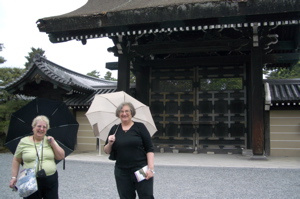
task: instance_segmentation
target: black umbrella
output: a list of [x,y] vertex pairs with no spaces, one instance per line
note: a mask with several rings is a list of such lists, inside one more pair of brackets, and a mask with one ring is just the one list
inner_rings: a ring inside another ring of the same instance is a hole
[[60,101],[49,100],[49,99],[36,98],[20,109],[12,114],[7,135],[5,144],[14,155],[17,146],[20,140],[24,137],[33,134],[32,129],[32,122],[35,117],[39,115],[44,115],[48,117],[50,123],[50,127],[47,132],[47,135],[53,136],[59,145],[63,148],[65,152],[65,156],[67,156],[73,152],[76,142],[78,129],[79,125],[78,123],[64,102]]

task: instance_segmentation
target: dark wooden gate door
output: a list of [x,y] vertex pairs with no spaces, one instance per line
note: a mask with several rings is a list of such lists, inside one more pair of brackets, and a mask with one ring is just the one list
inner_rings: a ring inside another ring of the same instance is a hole
[[158,133],[153,136],[153,141],[157,150],[170,151],[193,152],[215,152],[219,153],[230,152],[236,152],[245,146],[246,112],[246,90],[244,84],[244,71],[243,67],[192,67],[183,69],[152,69],[150,78],[151,84],[150,105],[152,113],[158,129]]
[[232,67],[234,66],[220,67],[199,67],[196,76],[198,86],[197,87],[196,96],[195,100],[197,105],[196,120],[198,123],[196,138],[197,151],[202,152],[215,152],[232,153],[241,152],[241,148],[245,147],[246,120],[247,116],[246,107],[246,92],[244,67],[240,66]]

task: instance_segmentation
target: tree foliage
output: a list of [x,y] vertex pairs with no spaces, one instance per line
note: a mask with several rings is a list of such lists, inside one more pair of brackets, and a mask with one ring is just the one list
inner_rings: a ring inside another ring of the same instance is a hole
[[192,80],[178,80],[172,79],[174,80],[163,80],[155,81],[153,84],[153,91],[158,92],[188,92],[192,91]]
[[20,100],[16,98],[11,100],[10,100],[5,103],[0,104],[0,134],[7,133],[8,128],[10,120],[11,114],[13,113],[28,103],[30,101]]
[[130,71],[130,83],[136,83],[136,77],[132,71]]
[[[4,63],[6,60],[5,61],[4,57],[0,56],[0,64]],[[0,45],[0,52],[3,50],[4,46],[1,42]]]
[[112,77],[112,73],[109,71],[107,71],[104,77],[105,80],[116,81],[117,81],[117,79]]
[[270,72],[266,77],[268,79],[287,79],[300,78],[300,62],[299,62],[291,68],[282,68],[276,69]]
[[24,57],[28,60],[27,61],[25,64],[26,69],[27,69],[31,66],[30,65],[33,61],[34,56],[37,54],[38,54],[46,58],[45,54],[44,56],[45,52],[43,49],[39,48],[35,49],[37,48],[31,47],[31,52],[30,52],[27,54],[29,55]]
[[[109,71],[107,71],[104,77],[105,80],[116,81],[117,81],[117,79],[112,77],[112,73]],[[95,70],[92,71],[86,74],[87,75],[98,78],[100,78],[100,72]]]
[[[21,76],[24,72],[25,69],[16,68],[4,67],[2,68],[0,68],[0,86],[4,86],[13,81],[17,78]],[[9,94],[7,91],[3,90],[1,90],[0,93],[1,102],[4,103],[2,102],[10,101],[13,97],[13,95]]]
[[242,78],[214,78],[210,79],[201,79],[200,82],[201,90],[215,90],[219,91],[224,90],[239,90],[243,88]]
[[[2,89],[0,91],[0,143],[0,147],[2,147],[5,139],[5,135],[7,132],[10,120],[11,114],[13,113],[28,103],[29,101],[20,98],[18,95],[10,94],[6,91]],[[24,73],[26,69],[17,68],[9,67],[2,67],[4,68],[0,68],[0,86],[4,86],[15,80],[19,77]],[[30,52],[28,57],[25,58],[28,60],[27,67],[29,67],[29,62],[31,62],[35,54],[38,53],[44,54],[44,50],[32,48],[32,52]],[[1,46],[1,50],[2,48],[4,46]]]
[[3,86],[11,82],[22,75],[24,73],[25,69],[18,68],[4,67],[2,68],[0,68],[0,86]]
[[[19,99],[16,95],[10,94],[6,91],[1,89],[0,92],[0,100],[1,98],[0,105],[0,147],[2,147],[4,143],[10,120],[11,114],[19,109],[29,102],[24,100]],[[14,80],[24,73],[25,69],[15,68],[3,67],[5,68],[0,68],[0,85],[2,86],[6,85]]]
[[98,78],[100,77],[100,72],[98,71],[94,70],[90,72],[86,74],[86,75]]

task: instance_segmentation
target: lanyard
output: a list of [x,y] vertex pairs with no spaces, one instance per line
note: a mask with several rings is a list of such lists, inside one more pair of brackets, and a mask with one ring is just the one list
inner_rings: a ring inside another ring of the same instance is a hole
[[[38,166],[38,170],[41,169],[42,169],[43,152],[43,146],[44,138],[40,144],[39,151],[38,153],[35,143],[35,141],[34,144],[37,156],[36,162],[35,165],[36,163],[35,168],[37,164]],[[39,154],[41,151],[41,159],[40,161]],[[34,140],[34,138],[32,139]]]

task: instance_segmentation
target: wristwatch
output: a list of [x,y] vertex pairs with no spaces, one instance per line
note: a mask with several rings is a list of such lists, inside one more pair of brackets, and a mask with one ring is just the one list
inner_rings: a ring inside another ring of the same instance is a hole
[[155,171],[152,169],[148,169],[154,174],[155,174]]

